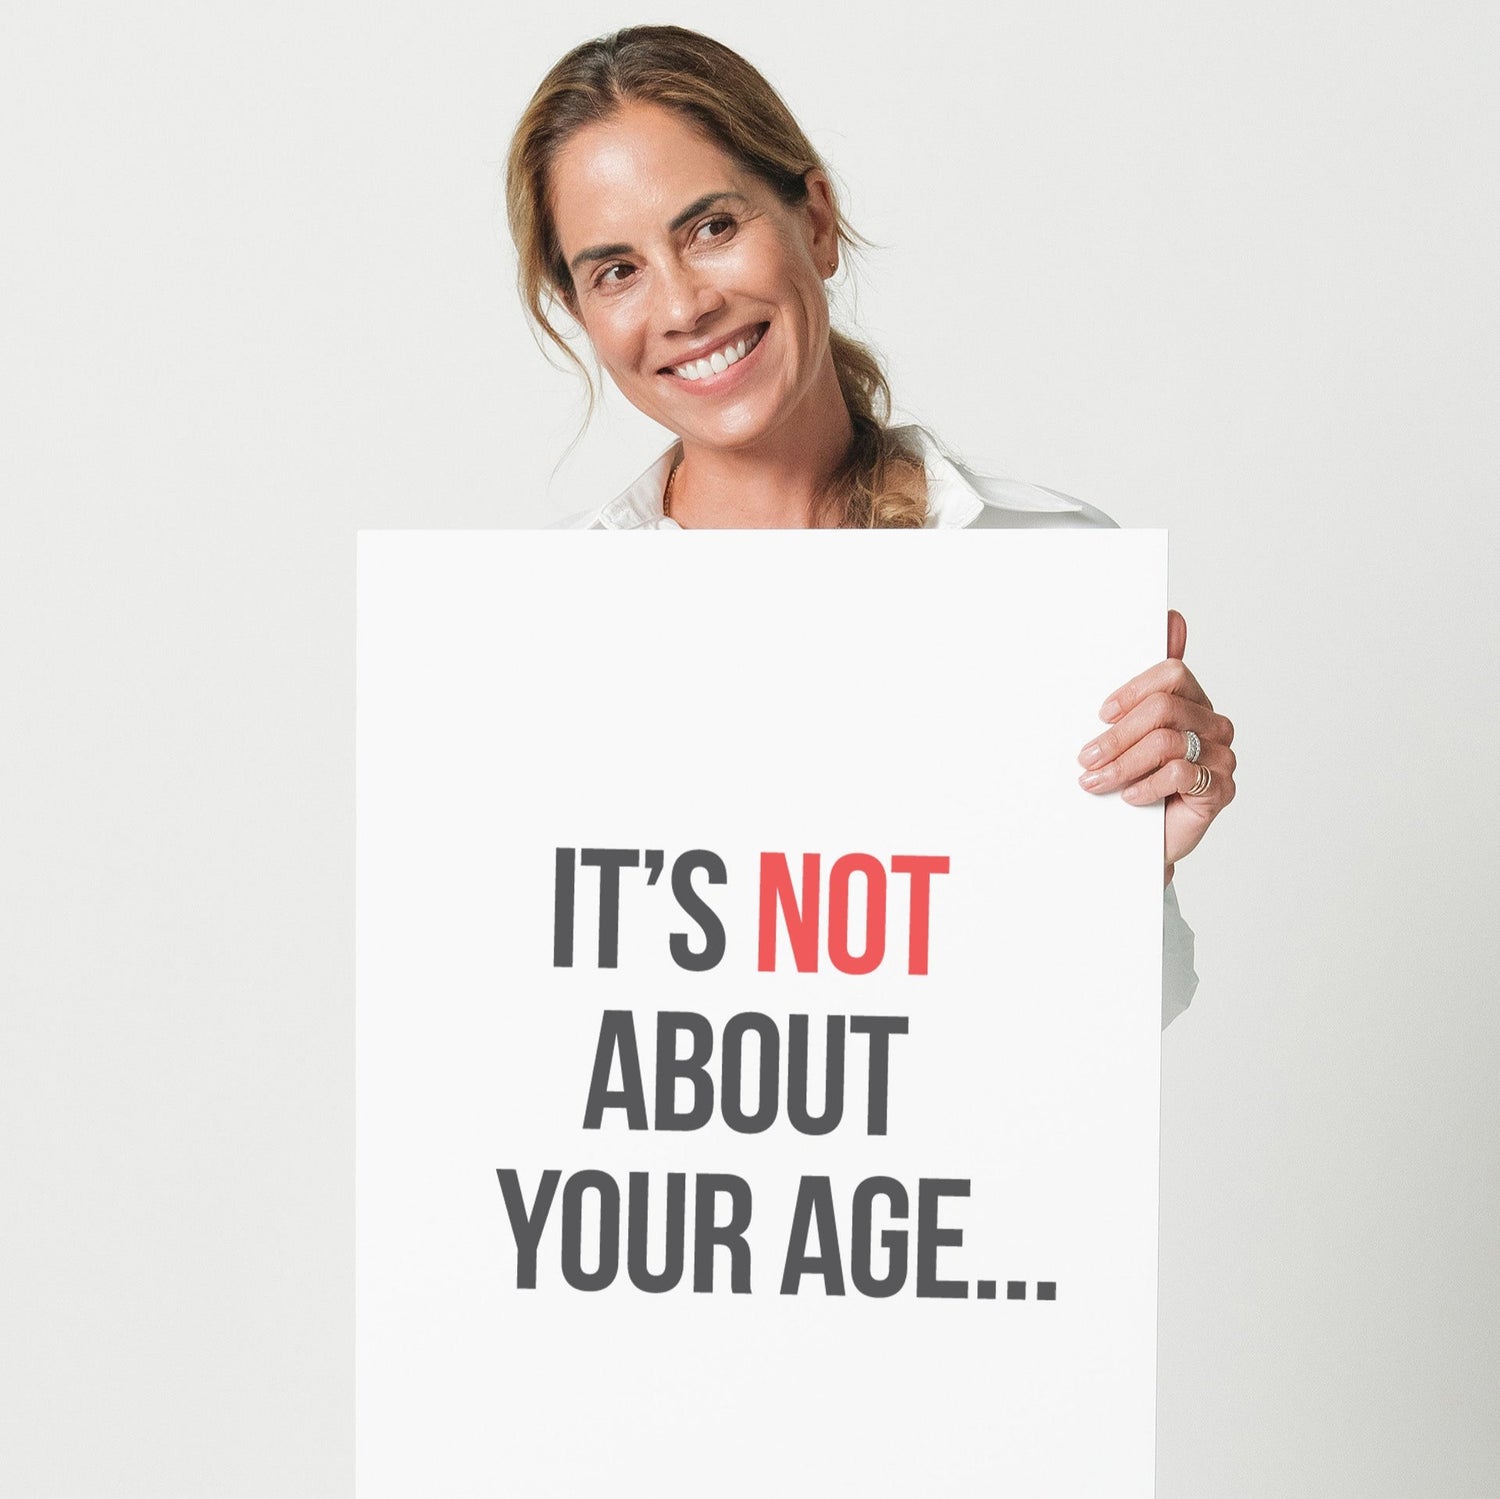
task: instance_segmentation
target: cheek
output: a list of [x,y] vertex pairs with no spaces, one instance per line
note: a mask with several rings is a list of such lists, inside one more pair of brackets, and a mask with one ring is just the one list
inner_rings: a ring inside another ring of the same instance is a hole
[[592,313],[583,325],[597,356],[607,370],[627,374],[640,350],[639,331],[633,320],[623,315],[623,309],[609,309],[605,313]]
[[829,311],[824,283],[818,275],[799,270],[795,284],[796,294],[807,330],[808,341],[814,358],[827,341],[830,324]]
[[829,318],[825,284],[809,257],[806,247],[801,241],[784,241],[780,247],[781,254],[775,272],[782,291],[782,298],[793,302],[814,341],[826,336]]

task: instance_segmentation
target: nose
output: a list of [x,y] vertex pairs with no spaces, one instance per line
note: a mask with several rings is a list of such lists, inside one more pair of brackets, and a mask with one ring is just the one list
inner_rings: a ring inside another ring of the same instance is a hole
[[658,328],[665,332],[694,332],[705,318],[725,305],[726,300],[723,294],[714,284],[710,275],[676,260],[667,262],[657,277],[657,296]]

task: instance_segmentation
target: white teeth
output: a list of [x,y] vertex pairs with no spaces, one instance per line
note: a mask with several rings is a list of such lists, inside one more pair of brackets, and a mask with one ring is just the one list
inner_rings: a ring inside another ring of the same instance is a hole
[[761,335],[757,332],[708,356],[674,368],[674,373],[681,378],[694,381],[719,373],[746,356],[757,344]]

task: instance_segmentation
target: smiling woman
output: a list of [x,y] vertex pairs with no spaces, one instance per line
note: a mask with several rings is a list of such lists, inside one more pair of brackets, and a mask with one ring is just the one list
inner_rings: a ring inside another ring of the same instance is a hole
[[672,470],[671,518],[691,526],[921,526],[925,519],[920,448],[908,432],[887,426],[890,390],[869,350],[830,326],[825,280],[838,269],[841,247],[855,243],[818,156],[779,96],[747,61],[708,38],[675,27],[639,27],[575,48],[552,69],[523,115],[510,149],[507,200],[523,299],[542,330],[577,364],[576,356],[547,317],[557,302],[582,325],[602,366],[627,400],[682,439],[681,471]]
[[[578,131],[554,160],[552,179],[555,230],[572,277],[571,302],[607,372],[629,401],[681,437],[699,461],[677,477],[677,519],[711,520],[724,487],[704,459],[722,454],[743,474],[747,463],[805,467],[806,455],[819,454],[826,483],[852,442],[853,428],[831,351],[827,301],[822,280],[836,266],[836,216],[827,177],[811,169],[798,205],[786,205],[768,183],[724,154],[673,110],[632,101],[606,121]],[[814,497],[757,482],[750,511],[767,524],[799,524]],[[613,242],[571,253],[600,234]]]
[[[780,97],[756,69],[722,43],[679,27],[634,27],[578,46],[549,71],[519,122],[508,155],[507,204],[522,298],[540,330],[588,377],[588,371],[548,315],[559,304],[581,326],[602,368],[630,403],[676,436],[657,462],[611,502],[566,524],[597,529],[1112,526],[1103,512],[1057,492],[969,472],[921,427],[890,425],[890,390],[879,363],[865,346],[831,326],[826,283],[857,238],[841,214],[826,168]],[[1186,1006],[1196,985],[1192,934],[1179,914],[1171,883],[1176,860],[1191,852],[1234,793],[1233,731],[1183,662],[1187,625],[1174,610],[1167,619],[1167,656],[1109,695],[1101,714],[1110,726],[1079,751],[1082,790],[1164,807],[1164,1022]]]

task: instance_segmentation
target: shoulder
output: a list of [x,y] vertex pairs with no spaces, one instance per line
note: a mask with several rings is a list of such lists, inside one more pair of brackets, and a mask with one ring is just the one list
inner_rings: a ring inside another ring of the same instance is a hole
[[985,504],[970,524],[974,528],[1117,528],[1117,522],[1104,511],[1089,503],[1051,487],[978,471],[959,463],[960,470]]
[[1117,523],[1101,509],[1062,491],[1003,474],[959,456],[927,428],[914,425],[902,429],[904,435],[921,451],[926,471],[929,502],[929,526],[995,529],[1058,528],[1114,528]]
[[1001,504],[987,503],[971,523],[972,528],[1118,528],[1118,523],[1105,512],[1090,504],[1046,487],[1031,486],[1052,497],[1065,502],[1068,508],[1056,510],[1028,509],[1020,510]]
[[595,529],[601,527],[600,510],[596,509],[578,511],[547,523],[546,529]]
[[663,515],[663,494],[669,474],[680,453],[680,443],[675,442],[662,452],[623,490],[599,508],[575,512],[552,522],[548,529],[593,529],[608,530],[677,529],[676,523]]

